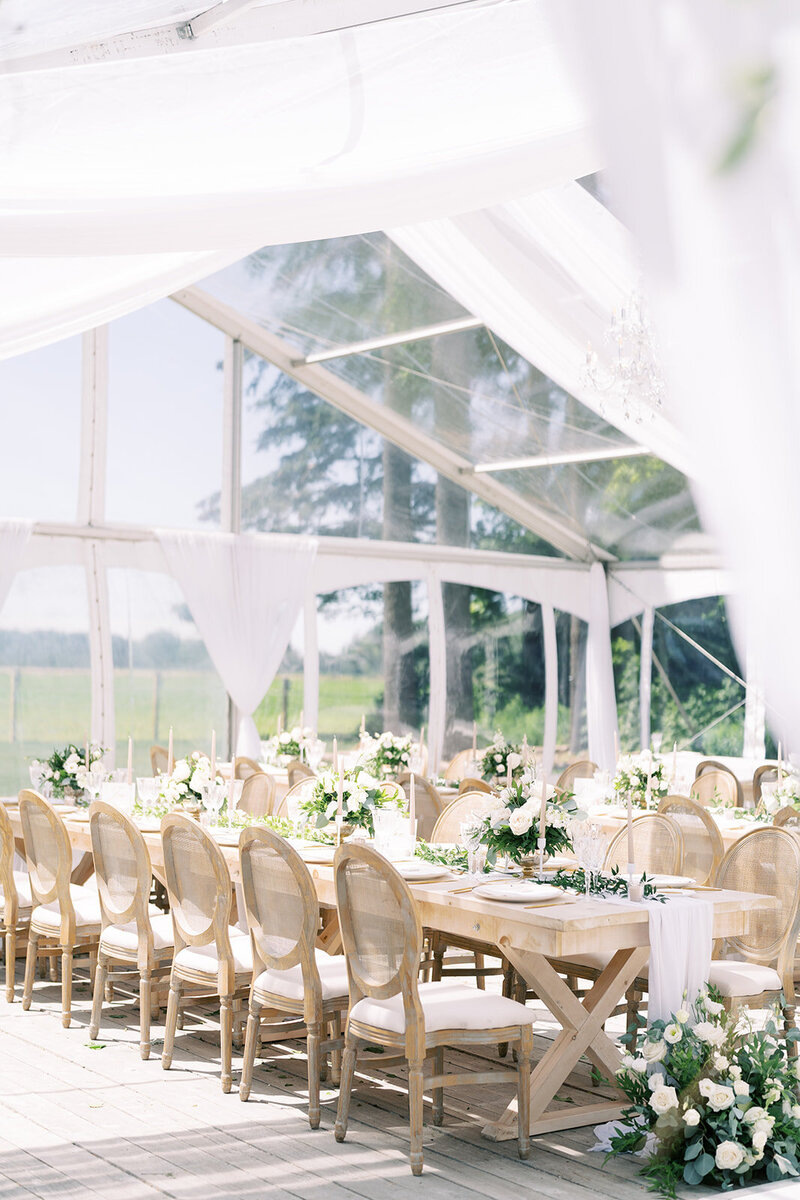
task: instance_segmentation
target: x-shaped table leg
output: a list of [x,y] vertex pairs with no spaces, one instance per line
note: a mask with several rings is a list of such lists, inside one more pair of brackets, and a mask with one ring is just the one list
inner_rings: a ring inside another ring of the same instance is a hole
[[[621,1103],[609,1103],[570,1106],[568,1110],[547,1112],[549,1105],[584,1053],[602,1073],[613,1079],[621,1061],[621,1053],[603,1030],[603,1025],[648,961],[649,947],[626,948],[617,952],[582,1001],[576,996],[546,958],[539,954],[518,950],[504,943],[503,952],[521,976],[528,982],[563,1028],[531,1074],[530,1134],[536,1134],[612,1120],[620,1114]],[[507,1140],[517,1136],[517,1107],[515,1099],[499,1119],[483,1128],[484,1135],[493,1140]]]

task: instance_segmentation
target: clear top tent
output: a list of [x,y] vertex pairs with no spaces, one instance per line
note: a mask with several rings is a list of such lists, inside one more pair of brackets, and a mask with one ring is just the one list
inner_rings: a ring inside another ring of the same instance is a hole
[[629,413],[621,390],[597,391],[585,376],[587,345],[612,355],[603,334],[640,282],[629,235],[604,202],[596,137],[556,7],[537,0],[449,3],[347,0],[220,4],[204,13],[178,3],[35,4],[1,4],[0,385],[5,450],[0,485],[0,696],[7,732],[0,744],[2,786],[19,786],[27,756],[60,739],[120,744],[132,731],[140,757],[174,725],[179,748],[191,749],[228,724],[228,694],[241,716],[240,749],[272,731],[279,712],[347,740],[366,721],[392,729],[426,727],[434,760],[499,727],[542,747],[548,767],[582,752],[607,765],[618,724],[623,747],[647,743],[653,730],[696,751],[764,754],[764,696],[735,654],[721,598],[731,587],[691,498],[692,450],[669,408]]

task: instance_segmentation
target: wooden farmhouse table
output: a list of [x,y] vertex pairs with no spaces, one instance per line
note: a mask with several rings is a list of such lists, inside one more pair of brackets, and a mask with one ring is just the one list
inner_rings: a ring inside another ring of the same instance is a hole
[[[531,1135],[613,1120],[620,1115],[622,1101],[570,1105],[554,1111],[549,1107],[584,1053],[598,1070],[613,1081],[623,1054],[602,1028],[649,959],[649,918],[645,908],[592,900],[581,897],[538,908],[487,900],[462,891],[463,880],[452,878],[439,882],[411,884],[423,926],[495,944],[548,1009],[562,1028],[531,1073]],[[713,938],[722,938],[746,933],[752,914],[777,906],[773,897],[725,891],[707,893],[714,907]],[[590,990],[581,999],[575,995],[548,960],[563,959],[607,949],[614,955]],[[321,943],[331,952],[339,948],[332,866],[309,864],[323,912]],[[495,1141],[517,1137],[516,1100],[498,1118],[483,1129],[484,1136]],[[91,852],[87,810],[64,817],[74,850]],[[142,828],[155,876],[163,882],[163,855],[160,835],[152,823]],[[221,844],[234,885],[239,876],[235,830]],[[22,837],[18,809],[8,809],[17,836]]]

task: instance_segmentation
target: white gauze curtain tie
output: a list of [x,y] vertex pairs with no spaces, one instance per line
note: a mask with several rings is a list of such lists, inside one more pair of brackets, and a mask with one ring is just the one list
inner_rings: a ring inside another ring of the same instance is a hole
[[287,538],[281,535],[245,535],[196,533],[161,530],[157,533],[171,572],[178,581],[213,663],[240,715],[236,753],[257,759],[260,754],[260,739],[252,716],[276,675],[303,600],[316,555],[317,541],[310,538]]

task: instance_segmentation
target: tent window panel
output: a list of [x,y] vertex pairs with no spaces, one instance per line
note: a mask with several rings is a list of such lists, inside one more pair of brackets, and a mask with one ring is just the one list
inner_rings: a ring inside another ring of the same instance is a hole
[[[303,681],[304,653],[303,616],[301,612],[298,617],[278,671],[265,696],[253,716],[260,736],[265,741],[274,736],[280,719],[284,730],[288,730],[300,724],[304,701]],[[304,716],[304,725],[309,723]]]
[[83,746],[89,735],[91,712],[91,692],[88,603],[84,570],[77,566],[47,566],[18,572],[0,614],[0,787],[3,795],[14,795],[22,786],[30,786],[29,760],[48,758],[54,750],[71,743]]
[[109,612],[112,635],[117,764],[127,761],[127,736],[134,738],[134,770],[137,775],[151,774],[149,751],[152,744],[167,745],[172,726],[176,758],[197,750],[210,753],[211,730],[216,729],[218,754],[222,759],[226,752],[228,713],[226,691],[209,657],[176,581],[166,574],[114,567],[108,570]]
[[[641,651],[641,617],[617,625],[611,632],[612,652],[619,731],[620,749],[625,753],[639,752],[640,746],[640,673]],[[651,730],[657,731],[651,721]]]
[[110,520],[147,525],[218,528],[222,477],[223,377],[224,337],[221,332],[167,299],[112,323],[109,330],[108,458],[105,509]]
[[[656,611],[654,630],[654,650],[651,728],[662,732],[664,746],[669,747],[676,740],[679,746],[708,756],[742,755],[745,688],[706,655],[711,656],[736,676],[744,677],[733,646],[724,597],[706,597],[668,606]],[[676,629],[687,635],[708,653],[703,653],[692,645]]]
[[0,394],[5,452],[0,473],[0,513],[6,518],[26,518],[40,520],[74,521],[76,517],[81,445],[81,338],[74,337],[26,354],[0,361]]
[[479,749],[489,743],[497,729],[501,730],[508,741],[520,743],[525,735],[531,747],[541,747],[544,733],[545,674],[541,608],[537,603],[502,593],[446,582],[442,585],[445,615],[447,665],[447,697],[444,760],[448,761],[459,751],[471,746],[473,721],[477,723]]
[[588,754],[586,695],[586,657],[588,624],[572,614],[556,611],[556,629],[558,660],[558,717],[554,766],[558,770]]

